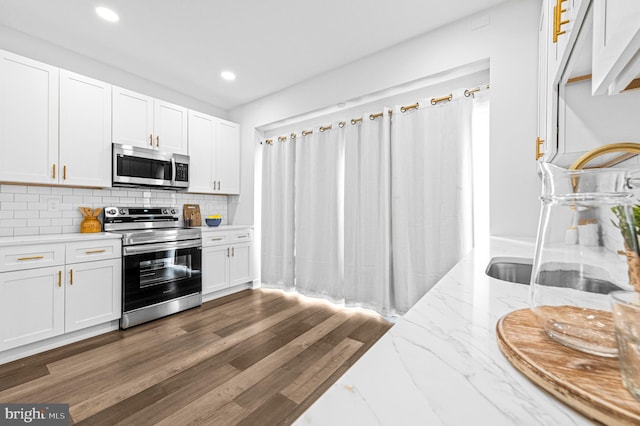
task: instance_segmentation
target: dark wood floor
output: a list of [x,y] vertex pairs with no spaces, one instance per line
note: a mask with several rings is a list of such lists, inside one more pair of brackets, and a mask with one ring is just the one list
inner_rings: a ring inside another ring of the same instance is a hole
[[248,290],[203,304],[198,308],[123,331],[116,331],[0,366],[0,403],[69,403],[73,423],[105,425],[141,425],[230,424],[261,425],[290,424],[345,372],[391,325],[380,318],[366,313],[349,311],[274,290]]

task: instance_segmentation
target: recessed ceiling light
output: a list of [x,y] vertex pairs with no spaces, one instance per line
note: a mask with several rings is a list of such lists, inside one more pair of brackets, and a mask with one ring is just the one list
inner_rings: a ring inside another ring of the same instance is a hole
[[100,6],[95,8],[95,10],[98,16],[110,22],[115,22],[119,21],[119,17],[117,13],[110,9],[105,7]]
[[236,76],[233,72],[229,71],[222,71],[220,75],[224,80],[231,81],[235,80]]

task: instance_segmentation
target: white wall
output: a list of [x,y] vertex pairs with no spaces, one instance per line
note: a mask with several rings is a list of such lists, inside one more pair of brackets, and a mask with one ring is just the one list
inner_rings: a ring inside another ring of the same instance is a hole
[[[491,234],[498,236],[535,236],[538,218],[540,184],[537,177],[534,156],[534,143],[536,136],[537,50],[537,29],[541,0],[512,0],[474,17],[463,20],[393,47],[231,111],[230,119],[241,123],[242,147],[242,195],[229,200],[230,223],[254,224],[254,157],[258,136],[257,127],[321,109],[430,76],[477,61],[490,59],[491,109]],[[488,17],[490,23],[481,27]]]
[[59,46],[0,25],[0,48],[14,53],[112,84],[145,94],[160,99],[221,118],[228,119],[227,111],[215,106],[215,99],[208,103],[180,93],[178,88],[174,90],[156,83],[144,77],[113,67],[108,64],[94,60],[66,49]]

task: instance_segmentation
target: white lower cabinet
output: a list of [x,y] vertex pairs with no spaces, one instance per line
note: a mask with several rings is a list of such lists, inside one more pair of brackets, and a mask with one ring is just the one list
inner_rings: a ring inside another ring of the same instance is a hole
[[229,287],[229,276],[228,259],[229,246],[215,246],[203,248],[202,255],[202,292],[205,294],[225,289]]
[[[56,244],[34,245],[12,248],[7,261],[1,267],[15,269],[0,273],[0,320],[3,324],[0,328],[0,351],[13,348],[118,319],[121,314],[121,273],[120,240],[108,240],[99,242]],[[81,262],[65,264],[64,252],[60,247],[65,247],[67,260],[77,260],[79,251],[87,254]],[[12,266],[14,257],[23,262]],[[38,267],[40,261],[47,267]],[[48,257],[47,252],[56,254]],[[31,268],[25,269],[25,265],[31,265]]]
[[67,283],[65,289],[65,332],[70,332],[120,318],[121,304],[121,277],[122,263],[120,258],[116,259],[66,265],[66,275]]
[[2,324],[0,328],[0,351],[56,336],[64,332],[64,304],[63,267],[58,266],[0,273],[0,320]]
[[202,280],[203,294],[207,294],[250,282],[252,281],[252,234],[250,228],[243,228],[238,230],[207,232],[203,232],[202,239],[203,243],[202,260]]

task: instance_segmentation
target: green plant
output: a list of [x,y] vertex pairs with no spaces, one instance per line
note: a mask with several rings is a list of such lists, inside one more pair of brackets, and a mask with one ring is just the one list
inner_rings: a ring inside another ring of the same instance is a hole
[[[626,206],[624,205],[612,207],[612,211],[618,219],[618,223],[612,220],[612,223],[618,228],[619,228],[623,236],[627,249],[633,250],[640,255],[638,240],[637,236],[640,235],[640,204],[637,204],[632,207]],[[628,214],[628,209],[632,208],[632,214]]]

